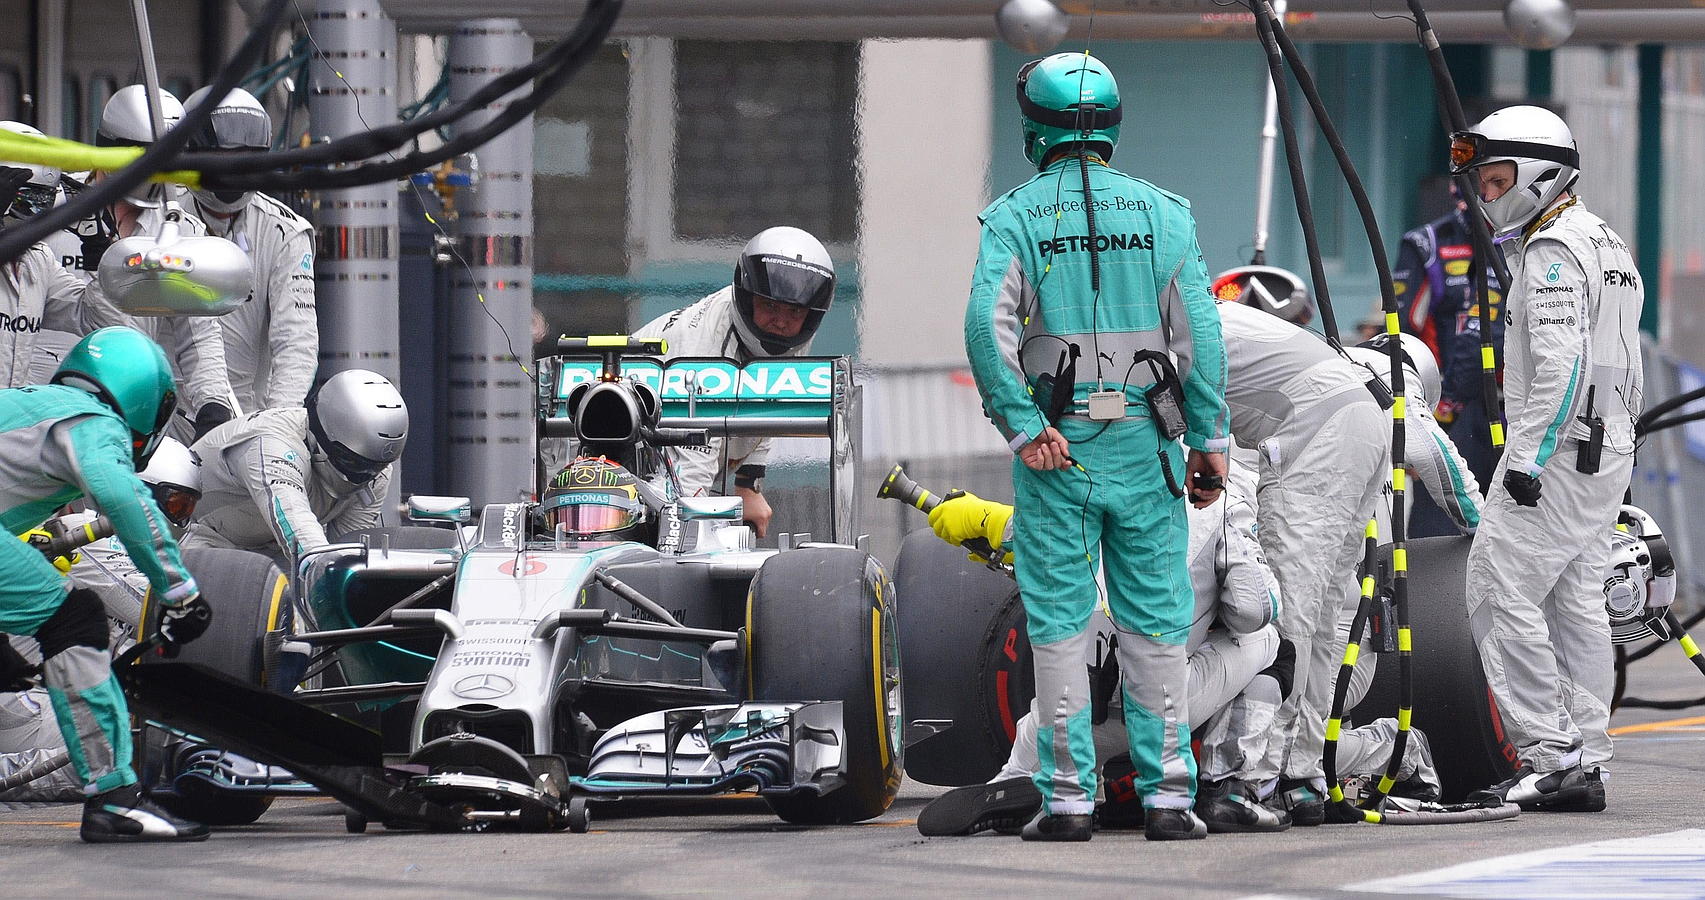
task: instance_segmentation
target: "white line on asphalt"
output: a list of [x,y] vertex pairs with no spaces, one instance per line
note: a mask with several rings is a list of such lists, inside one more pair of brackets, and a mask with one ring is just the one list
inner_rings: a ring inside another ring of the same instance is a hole
[[1705,829],[1691,829],[1641,837],[1592,842],[1477,861],[1421,873],[1367,881],[1346,886],[1345,890],[1381,893],[1425,894],[1467,898],[1540,898],[1544,900],[1571,900],[1575,898],[1705,898]]

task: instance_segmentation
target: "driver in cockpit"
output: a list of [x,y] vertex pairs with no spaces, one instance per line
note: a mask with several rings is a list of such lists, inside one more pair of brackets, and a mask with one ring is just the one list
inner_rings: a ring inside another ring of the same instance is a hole
[[654,546],[657,531],[656,518],[647,502],[651,487],[643,484],[627,469],[605,457],[578,457],[553,475],[541,499],[540,506],[547,531],[565,540],[608,542],[631,541]]

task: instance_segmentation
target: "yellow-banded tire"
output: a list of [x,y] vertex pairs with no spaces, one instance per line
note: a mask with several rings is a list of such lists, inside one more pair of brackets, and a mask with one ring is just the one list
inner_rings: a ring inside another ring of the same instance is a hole
[[[287,581],[269,557],[248,551],[219,548],[198,548],[184,551],[183,559],[214,614],[206,632],[181,648],[177,661],[198,663],[254,685],[280,689],[267,683],[266,633],[288,628],[293,610]],[[153,634],[161,611],[151,595],[144,600],[143,613],[146,634]],[[144,662],[156,658],[145,655]]]
[[747,604],[747,691],[753,700],[774,702],[837,701],[842,703],[847,781],[826,794],[768,798],[769,805],[785,821],[800,824],[854,823],[879,816],[891,805],[902,779],[900,667],[892,591],[880,562],[853,548],[821,547],[784,551],[766,561],[752,582]]

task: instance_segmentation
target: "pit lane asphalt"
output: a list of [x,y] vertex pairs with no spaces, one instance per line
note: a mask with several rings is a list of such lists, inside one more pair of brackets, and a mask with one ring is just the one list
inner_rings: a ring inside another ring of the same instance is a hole
[[[206,844],[92,847],[76,840],[76,806],[0,810],[0,892],[8,897],[129,896],[409,896],[449,894],[485,897],[708,895],[1033,895],[1090,892],[1111,896],[1234,897],[1261,894],[1314,897],[1371,897],[1342,889],[1344,885],[1527,851],[1699,827],[1705,787],[1705,709],[1618,712],[1614,726],[1675,722],[1618,736],[1608,812],[1599,814],[1524,814],[1514,821],[1456,826],[1331,826],[1270,835],[1217,835],[1200,842],[1156,844],[1133,832],[1102,832],[1090,844],[1027,844],[1008,836],[923,839],[912,826],[919,809],[942,789],[908,782],[891,810],[879,820],[859,826],[805,829],[783,825],[758,800],[735,798],[595,808],[592,834],[508,834],[344,833],[340,804],[316,799],[281,801],[254,826],[219,830]],[[1705,695],[1705,682],[1673,647],[1633,667],[1629,694],[1663,698]],[[1488,886],[1487,896],[1508,896],[1508,888]],[[1705,897],[1705,869],[1693,893]]]

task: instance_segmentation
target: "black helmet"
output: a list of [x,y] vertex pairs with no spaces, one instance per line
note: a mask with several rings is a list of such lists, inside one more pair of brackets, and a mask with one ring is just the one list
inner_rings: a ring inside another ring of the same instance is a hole
[[551,479],[540,504],[548,526],[568,537],[604,541],[643,541],[649,519],[648,511],[640,496],[640,484],[633,474],[618,464],[601,457],[579,457],[562,469]]
[[[736,265],[733,282],[736,310],[735,329],[742,345],[751,353],[779,354],[810,341],[832,303],[835,284],[833,264],[821,242],[804,230],[788,226],[776,226],[760,232],[743,247]],[[759,329],[754,319],[754,297],[806,308],[807,316],[799,332],[791,336],[781,336]]]

